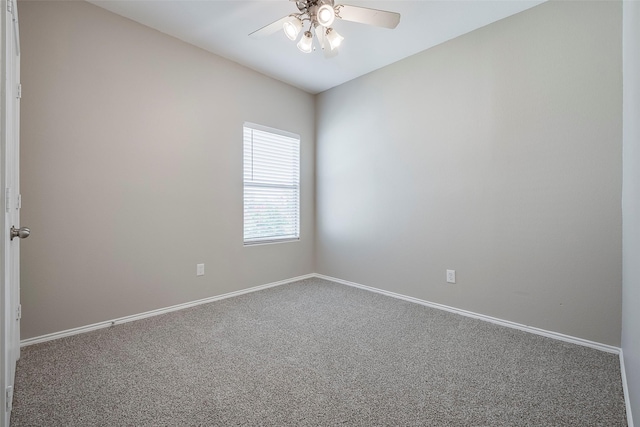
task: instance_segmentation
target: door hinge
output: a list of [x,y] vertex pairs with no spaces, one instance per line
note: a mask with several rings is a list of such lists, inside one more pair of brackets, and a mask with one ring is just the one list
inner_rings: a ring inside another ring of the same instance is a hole
[[21,305],[20,303],[17,307],[16,314],[16,320],[21,320],[22,313],[21,310]]
[[11,386],[7,386],[5,394],[6,402],[6,411],[11,411],[12,407],[13,387]]
[[12,0],[8,0],[7,3],[7,11],[12,14],[13,14],[13,2]]
[[17,89],[17,99],[21,99],[22,95],[22,85],[20,84],[18,84]]

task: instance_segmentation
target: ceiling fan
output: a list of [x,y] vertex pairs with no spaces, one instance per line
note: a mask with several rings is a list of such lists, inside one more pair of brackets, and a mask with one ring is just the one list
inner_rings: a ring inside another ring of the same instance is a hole
[[[332,26],[336,18],[385,28],[394,29],[398,24],[401,17],[398,13],[342,4],[335,4],[334,0],[290,0],[295,2],[299,12],[288,15],[249,34],[252,38],[259,38],[270,35],[281,29],[290,40],[295,41],[302,31],[302,35],[296,46],[303,52],[308,53],[314,51],[312,29],[315,34],[320,47],[324,53],[325,57],[332,57],[338,54],[337,48],[344,39]],[[302,29],[305,25],[309,26],[303,33]]]

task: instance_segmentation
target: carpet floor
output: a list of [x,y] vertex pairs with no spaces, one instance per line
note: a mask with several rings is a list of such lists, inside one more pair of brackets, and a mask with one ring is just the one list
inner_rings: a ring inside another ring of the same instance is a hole
[[323,280],[309,279],[158,316],[23,348],[16,376],[11,426],[336,426],[626,426],[625,407],[618,356],[504,327]]

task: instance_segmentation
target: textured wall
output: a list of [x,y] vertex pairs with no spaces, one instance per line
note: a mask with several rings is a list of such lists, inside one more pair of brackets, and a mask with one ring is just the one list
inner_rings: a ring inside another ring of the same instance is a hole
[[[314,271],[314,98],[306,93],[85,2],[20,2],[23,95],[22,104],[22,222],[32,228],[32,236],[22,246],[22,271],[23,339],[306,274]],[[244,248],[242,232],[242,125],[245,120],[301,134],[302,177],[301,242]],[[206,263],[206,276],[195,277],[196,263]]]
[[624,91],[623,114],[623,265],[623,289],[622,344],[632,409],[636,424],[640,422],[640,327],[640,245],[640,55],[640,2],[624,2],[623,41],[623,67]]
[[[620,345],[622,260],[621,213],[622,84],[621,75],[621,2],[550,2],[497,22],[321,94],[317,101],[317,272],[328,275],[520,323],[616,346]],[[456,269],[458,284],[445,284],[445,269]]]

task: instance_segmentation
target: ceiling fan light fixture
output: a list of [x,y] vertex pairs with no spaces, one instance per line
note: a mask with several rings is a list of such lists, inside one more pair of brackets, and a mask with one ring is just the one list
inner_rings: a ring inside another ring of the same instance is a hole
[[330,46],[331,50],[333,50],[339,47],[344,39],[339,33],[332,28],[328,28],[326,34],[326,38]]
[[290,20],[285,21],[283,25],[283,29],[286,36],[292,41],[296,39],[302,28],[302,22],[298,17],[292,16]]
[[331,5],[327,3],[320,6],[317,11],[316,16],[317,22],[321,25],[325,27],[329,27],[333,23],[335,19],[335,10]]
[[309,53],[312,52],[312,33],[309,31],[305,31],[305,32],[300,40],[297,45],[297,46],[301,51],[305,53]]

